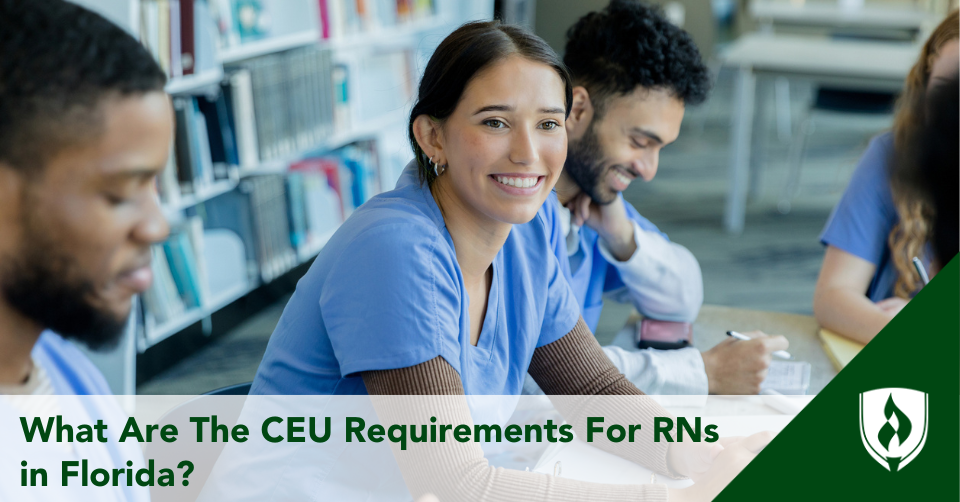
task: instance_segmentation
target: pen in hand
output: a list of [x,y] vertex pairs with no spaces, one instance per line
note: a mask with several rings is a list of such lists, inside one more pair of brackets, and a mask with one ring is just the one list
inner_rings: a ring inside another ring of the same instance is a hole
[[[772,352],[772,355],[782,359],[788,360],[792,360],[794,359],[792,355],[786,351],[782,350],[779,350]],[[735,331],[727,331],[726,334],[738,340],[747,341],[752,339],[745,335]]]

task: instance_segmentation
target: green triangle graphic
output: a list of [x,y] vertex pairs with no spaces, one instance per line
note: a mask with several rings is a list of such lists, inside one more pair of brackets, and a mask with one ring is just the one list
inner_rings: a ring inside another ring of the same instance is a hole
[[[960,321],[960,258],[954,258],[823,390],[726,488],[715,500],[719,502],[763,500],[791,501],[876,500],[960,500]],[[896,472],[886,470],[868,454],[861,440],[859,422],[859,393],[889,387],[909,388],[929,393],[928,435],[925,445],[909,465]]]

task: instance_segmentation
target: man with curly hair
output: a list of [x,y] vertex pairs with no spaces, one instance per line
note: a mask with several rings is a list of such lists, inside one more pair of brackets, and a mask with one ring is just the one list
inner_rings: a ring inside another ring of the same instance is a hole
[[[664,321],[694,322],[703,300],[702,276],[696,258],[684,247],[671,241],[620,195],[638,177],[649,183],[657,172],[659,151],[677,139],[686,105],[705,101],[710,87],[710,76],[690,35],[672,24],[655,8],[630,0],[613,0],[605,9],[585,15],[568,30],[564,61],[574,78],[573,106],[566,124],[569,141],[568,156],[555,192],[545,203],[544,214],[554,229],[555,252],[581,305],[583,319],[595,331],[605,297],[632,303],[643,316]],[[666,351],[604,347],[608,356],[629,379],[645,392],[669,394],[756,394],[766,373],[772,351],[786,348],[786,339],[756,334],[757,339],[745,342],[728,340],[701,354],[694,348]]]

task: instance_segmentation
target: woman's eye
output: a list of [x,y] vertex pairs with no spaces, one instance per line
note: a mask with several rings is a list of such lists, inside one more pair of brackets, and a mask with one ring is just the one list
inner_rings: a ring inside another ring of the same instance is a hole
[[553,130],[559,127],[559,123],[555,121],[549,121],[542,124],[541,125],[542,128],[546,130]]
[[489,119],[482,122],[486,125],[492,128],[498,129],[503,127],[504,126],[503,122],[497,119]]

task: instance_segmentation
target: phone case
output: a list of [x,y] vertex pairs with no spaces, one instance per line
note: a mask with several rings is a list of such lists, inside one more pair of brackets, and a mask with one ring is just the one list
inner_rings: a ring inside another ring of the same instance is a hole
[[663,321],[651,319],[643,319],[637,324],[636,333],[636,343],[639,348],[650,348],[663,350],[678,349],[691,346],[693,332],[691,323]]

